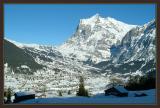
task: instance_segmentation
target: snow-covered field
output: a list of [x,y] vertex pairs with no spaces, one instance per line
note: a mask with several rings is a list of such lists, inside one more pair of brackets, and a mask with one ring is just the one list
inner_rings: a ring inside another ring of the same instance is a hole
[[150,89],[152,90],[140,91],[138,92],[143,92],[147,94],[147,96],[139,97],[134,97],[134,93],[139,91],[129,91],[129,96],[127,97],[122,97],[108,96],[104,96],[103,92],[102,94],[98,94],[88,98],[89,97],[61,97],[49,98],[45,98],[33,99],[20,102],[19,104],[156,104],[156,90],[154,89]]

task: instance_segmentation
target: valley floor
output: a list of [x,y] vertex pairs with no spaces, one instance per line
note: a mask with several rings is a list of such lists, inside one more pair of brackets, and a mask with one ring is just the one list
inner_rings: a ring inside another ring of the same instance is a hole
[[139,92],[143,92],[148,95],[147,96],[139,97],[134,97],[134,93],[138,92],[137,91],[129,91],[129,96],[127,97],[122,97],[108,96],[104,96],[104,93],[95,95],[91,97],[87,98],[89,97],[63,97],[49,98],[45,98],[33,99],[20,102],[20,104],[156,104],[156,90],[154,89],[150,89],[152,90],[139,91]]

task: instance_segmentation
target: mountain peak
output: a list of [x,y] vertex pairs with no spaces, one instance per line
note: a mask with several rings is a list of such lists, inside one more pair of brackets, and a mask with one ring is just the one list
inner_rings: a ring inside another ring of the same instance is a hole
[[87,19],[100,19],[112,21],[118,21],[116,19],[109,16],[107,17],[103,17],[98,13],[96,13],[96,14],[92,16],[89,18]]
[[98,19],[100,16],[99,12],[98,14],[97,12],[96,14],[91,17],[91,18]]
[[96,13],[96,14],[88,18],[84,19],[80,19],[80,23],[83,24],[91,24],[96,22],[100,20],[101,18],[100,14]]
[[82,19],[80,19],[80,24],[87,25],[89,25],[93,26],[97,24],[105,25],[112,24],[119,26],[120,26],[123,25],[121,26],[125,25],[129,25],[131,24],[127,24],[118,20],[116,20],[116,19],[109,16],[107,17],[103,17],[98,13],[96,13],[96,14],[88,18]]

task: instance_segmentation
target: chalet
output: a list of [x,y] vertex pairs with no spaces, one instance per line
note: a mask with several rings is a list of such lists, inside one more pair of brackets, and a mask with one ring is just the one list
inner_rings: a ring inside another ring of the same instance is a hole
[[35,99],[35,94],[34,93],[24,92],[18,92],[13,95],[15,96],[14,103],[17,103],[21,101],[31,99]]
[[112,95],[120,97],[123,97],[128,96],[128,92],[124,87],[123,85],[109,85],[108,87],[107,85],[105,92],[105,96]]

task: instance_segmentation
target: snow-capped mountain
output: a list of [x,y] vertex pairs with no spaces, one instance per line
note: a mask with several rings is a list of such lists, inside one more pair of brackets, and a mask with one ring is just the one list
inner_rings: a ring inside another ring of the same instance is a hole
[[[138,26],[130,30],[124,37],[119,45],[112,45],[111,49],[110,47],[111,53],[111,57],[109,62],[107,63],[102,63],[102,62],[96,65],[102,65],[98,68],[104,68],[104,70],[112,71],[114,73],[124,73],[131,72],[139,74],[151,72],[155,72],[152,74],[155,74],[156,66],[156,42],[155,38],[156,34],[156,27],[155,20],[152,20],[152,21],[142,26]],[[103,65],[106,64],[105,66]]]
[[136,27],[135,25],[131,25],[118,21],[113,18],[107,17],[108,18],[103,18],[98,14],[95,15],[87,19],[81,19],[76,31],[72,37],[66,42],[59,47],[59,50],[63,53],[69,56],[72,56],[80,60],[81,61],[92,61],[93,63],[97,63],[105,60],[105,61],[109,60],[111,54],[110,51],[110,47],[115,44],[120,42],[124,36],[128,31],[134,27]]
[[[132,25],[121,22],[113,18],[108,17],[104,18],[97,14],[87,19],[81,19],[75,32],[74,35],[63,44],[58,47],[44,45],[30,44],[25,44],[6,39],[7,44],[4,44],[4,48],[6,56],[4,69],[5,75],[5,86],[7,87],[11,86],[15,91],[20,91],[33,90],[37,92],[43,91],[44,87],[49,95],[47,96],[52,96],[58,93],[59,90],[65,93],[69,90],[74,94],[78,88],[79,76],[83,76],[85,79],[85,86],[89,91],[92,94],[98,93],[103,91],[106,85],[110,83],[110,78],[114,76],[120,79],[125,82],[129,75],[139,74],[139,75],[151,72],[155,74],[156,62],[156,57],[155,59],[156,51],[155,45],[156,43],[155,39],[156,33],[155,20],[141,26],[137,25]],[[13,61],[11,54],[13,54],[14,50],[20,52],[15,54],[19,59]],[[22,68],[25,72],[20,73],[16,70],[22,70]],[[41,68],[32,69],[35,65]],[[31,74],[27,75],[25,73],[31,71]],[[24,58],[25,62],[18,60]],[[16,61],[16,66],[12,63]],[[26,55],[25,57],[21,55]]]

